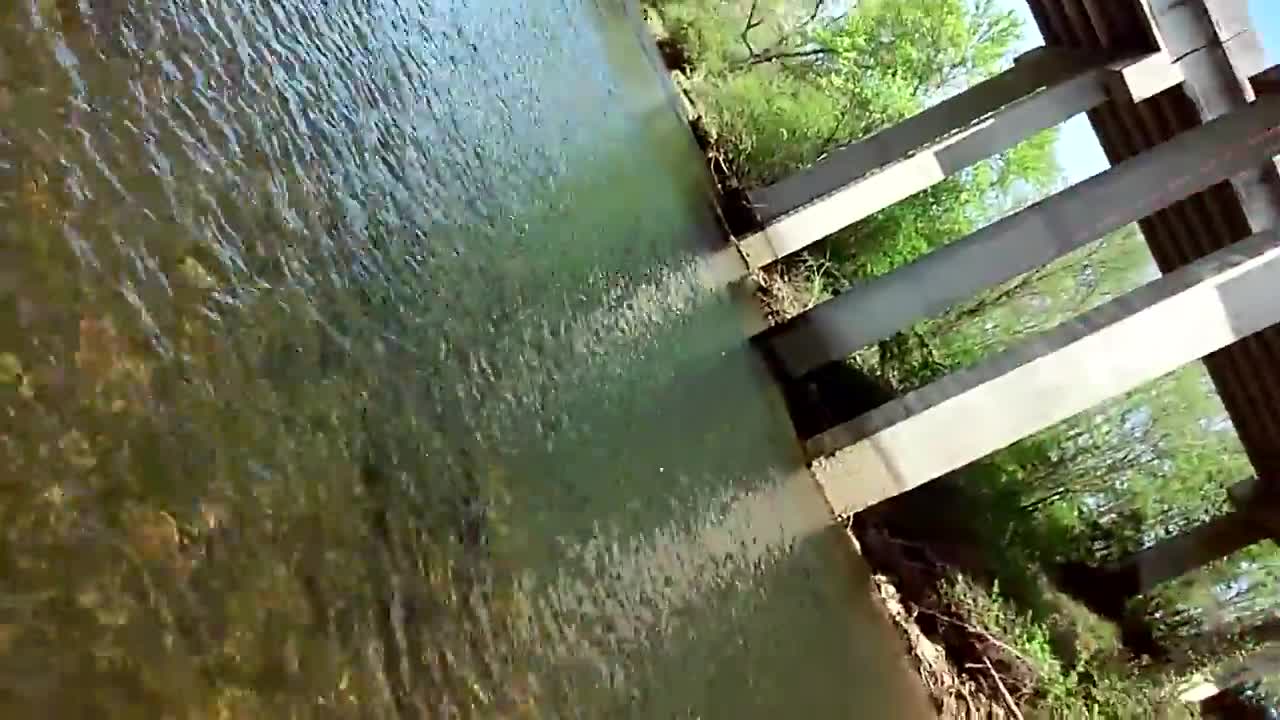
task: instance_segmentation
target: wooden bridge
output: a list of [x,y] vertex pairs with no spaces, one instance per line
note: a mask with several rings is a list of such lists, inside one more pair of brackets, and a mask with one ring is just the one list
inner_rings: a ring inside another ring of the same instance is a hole
[[756,341],[785,375],[800,377],[1137,221],[1164,276],[1025,344],[914,392],[808,440],[807,451],[829,501],[837,512],[852,513],[947,473],[1196,360],[1204,361],[1257,472],[1230,492],[1232,512],[1111,566],[1091,570],[1131,596],[1280,532],[1280,171],[1280,68],[1263,69],[1261,44],[1248,15],[1247,0],[1027,0],[1047,44],[1019,58],[1012,68],[874,136],[842,148],[803,172],[750,193],[764,226],[738,242],[748,266],[761,268],[1078,114],[1086,113],[1113,167],[956,241],[893,273],[868,281],[757,336]]

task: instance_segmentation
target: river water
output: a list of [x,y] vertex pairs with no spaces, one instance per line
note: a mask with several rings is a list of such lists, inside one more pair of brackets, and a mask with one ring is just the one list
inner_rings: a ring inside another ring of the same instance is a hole
[[2,718],[916,717],[920,697],[868,595],[867,581],[805,472],[784,411],[743,341],[742,308],[703,282],[698,257],[722,243],[702,163],[661,79],[633,8],[588,0],[9,0],[0,4],[0,664]]

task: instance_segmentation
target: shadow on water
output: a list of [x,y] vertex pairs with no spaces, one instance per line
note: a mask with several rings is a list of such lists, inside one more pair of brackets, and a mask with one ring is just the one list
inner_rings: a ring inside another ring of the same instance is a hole
[[116,0],[104,3],[11,3],[0,6],[0,598],[0,712],[6,717],[309,717],[564,716],[840,717],[895,714],[913,691],[849,553],[803,466],[783,407],[742,338],[738,307],[699,278],[698,252],[722,241],[698,152],[637,44],[634,16],[577,2],[513,5],[352,0],[270,3],[253,0]]

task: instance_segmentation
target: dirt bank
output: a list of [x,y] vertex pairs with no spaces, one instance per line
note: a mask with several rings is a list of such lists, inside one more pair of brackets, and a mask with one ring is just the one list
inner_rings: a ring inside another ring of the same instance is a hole
[[964,609],[952,606],[941,591],[944,581],[953,570],[930,556],[929,550],[894,538],[878,526],[863,524],[857,532],[850,528],[850,537],[875,571],[874,584],[882,606],[901,636],[907,656],[943,720],[978,718],[1022,718],[1019,698],[1035,683],[1033,674],[1012,650],[967,618]]

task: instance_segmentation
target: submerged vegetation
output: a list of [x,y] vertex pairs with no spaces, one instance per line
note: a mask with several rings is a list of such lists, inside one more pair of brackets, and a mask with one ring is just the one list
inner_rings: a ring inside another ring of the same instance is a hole
[[[1250,476],[1250,465],[1205,371],[1198,363],[1023,441],[935,485],[962,494],[969,524],[948,537],[931,528],[894,528],[901,538],[954,546],[938,561],[952,570],[933,580],[926,605],[948,608],[1022,657],[1036,680],[1012,679],[1027,710],[1047,717],[1135,717],[1192,710],[1169,700],[1175,683],[1198,670],[1207,670],[1257,645],[1273,622],[1280,556],[1271,543],[1261,544],[1152,592],[1126,609],[1121,628],[1101,619],[1053,588],[1060,568],[1073,563],[1103,564],[1185,531],[1225,511],[1228,487]],[[777,181],[848,142],[867,136],[1007,67],[1024,42],[1020,19],[993,0],[864,0],[855,4],[807,0],[648,0],[650,18],[678,83],[693,107],[713,156],[747,189]],[[763,292],[776,315],[791,316],[866,278],[888,272],[1062,187],[1056,131],[1048,131],[849,228],[761,273]],[[897,392],[911,390],[1061,323],[1155,277],[1156,271],[1136,226],[1128,228],[859,353],[851,362]]]

